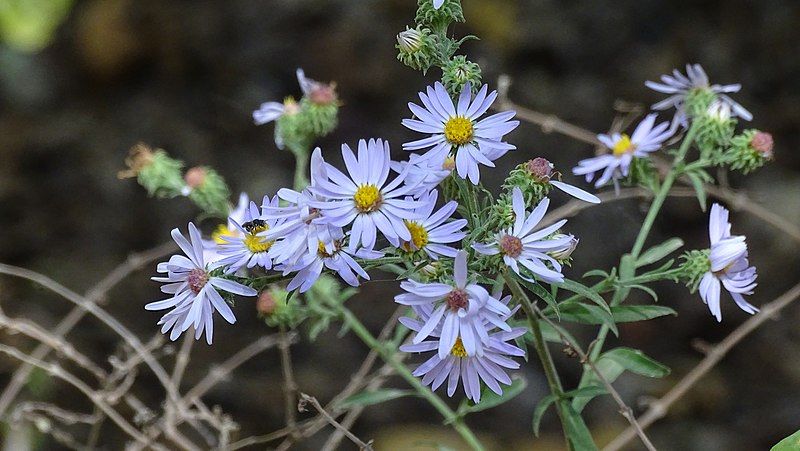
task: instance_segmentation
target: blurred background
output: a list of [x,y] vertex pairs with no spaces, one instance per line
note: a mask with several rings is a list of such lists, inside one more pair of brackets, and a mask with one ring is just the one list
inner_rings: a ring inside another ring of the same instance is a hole
[[[395,61],[395,34],[413,22],[416,1],[214,0],[0,0],[0,261],[41,271],[76,291],[83,292],[129,254],[168,241],[171,228],[184,227],[198,213],[186,199],[152,200],[134,181],[116,179],[129,148],[141,139],[192,165],[209,165],[220,171],[235,192],[245,191],[257,199],[292,183],[292,156],[275,148],[272,125],[255,127],[250,114],[261,102],[300,95],[294,73],[301,66],[312,79],[337,82],[342,107],[339,128],[320,143],[328,160],[339,163],[339,144],[369,137],[388,138],[396,158],[404,158],[399,145],[418,136],[399,125],[416,93],[440,75],[436,69],[424,77]],[[690,61],[702,63],[714,83],[742,83],[743,91],[734,96],[756,116],[751,125],[775,134],[775,161],[747,178],[731,174],[731,184],[787,219],[800,222],[800,57],[800,3],[791,0],[737,1],[565,1],[463,0],[466,23],[455,26],[455,35],[477,34],[482,40],[469,42],[461,49],[483,67],[484,81],[493,86],[500,73],[512,76],[511,100],[601,133],[609,129],[616,99],[649,105],[661,98],[642,84]],[[793,306],[737,347],[649,432],[657,447],[671,450],[763,450],[800,427],[800,308]],[[616,385],[632,406],[643,397],[658,397],[703,357],[690,345],[694,339],[715,343],[747,318],[727,297],[723,306],[724,323],[717,324],[700,299],[682,287],[667,283],[658,287],[661,301],[680,315],[620,328],[620,342],[640,349],[674,369],[672,375],[660,381],[626,374]],[[207,403],[220,405],[242,426],[241,436],[270,432],[284,425],[278,351],[271,351],[250,362],[209,394]],[[633,199],[583,211],[566,226],[581,239],[570,274],[574,279],[590,268],[610,269],[631,246],[647,205]],[[505,406],[472,416],[467,421],[495,449],[560,449],[559,423],[552,411],[544,418],[544,437],[534,441],[530,431],[531,411],[548,389],[539,367],[533,361],[521,370],[530,383],[524,393]],[[368,408],[353,430],[359,437],[376,439],[376,449],[425,449],[424,443],[453,439],[436,412],[421,401],[407,398]],[[334,328],[311,345],[307,340],[292,348],[300,389],[325,401],[340,391],[368,351],[352,334],[339,339]],[[751,302],[764,305],[800,279],[798,244],[744,213],[733,213],[734,233],[747,234],[760,284]],[[563,136],[543,134],[537,126],[523,124],[508,138],[519,150],[504,157],[495,171],[484,170],[486,184],[494,187],[514,164],[543,155],[565,173],[594,149]],[[257,319],[253,301],[240,301],[235,305],[236,326],[217,324],[214,346],[196,345],[185,380],[191,386],[210,368],[262,335],[274,332]],[[143,304],[159,297],[153,266],[134,274],[111,293],[108,309],[143,339],[153,336],[160,313],[143,311]],[[56,324],[72,305],[30,284],[0,276],[0,304],[8,315],[28,317],[47,327]],[[706,216],[693,199],[669,199],[650,243],[678,234],[690,248],[707,246]],[[394,283],[367,284],[349,304],[375,333],[395,309],[391,296],[399,289]],[[85,319],[70,335],[71,342],[100,360],[115,349],[118,339],[96,321]],[[586,418],[598,442],[608,441],[627,425],[609,398],[591,402]],[[74,410],[91,408],[76,391],[42,380],[27,387],[24,396],[60,400]],[[575,386],[581,370],[574,360],[558,357],[567,388]],[[0,387],[5,384],[18,363],[0,357]],[[296,447],[316,450],[328,434],[321,433]],[[3,334],[1,339],[29,350],[30,342]],[[108,427],[106,449],[118,449],[113,430]],[[147,395],[149,373],[143,372],[137,387]],[[57,449],[57,444],[42,438],[39,449]],[[592,328],[573,327],[588,340]],[[556,206],[568,200],[556,193]],[[152,400],[164,395],[154,388]]]

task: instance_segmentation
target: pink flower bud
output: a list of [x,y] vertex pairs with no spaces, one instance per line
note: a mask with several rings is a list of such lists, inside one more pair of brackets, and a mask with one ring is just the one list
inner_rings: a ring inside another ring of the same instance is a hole
[[192,189],[195,189],[203,185],[206,176],[206,172],[204,168],[200,167],[191,167],[186,173],[184,177],[185,182],[188,187]]
[[257,300],[256,305],[256,309],[259,314],[266,315],[271,315],[276,310],[277,304],[271,293],[266,290],[260,293]]
[[772,135],[770,133],[759,131],[752,138],[750,142],[750,146],[755,150],[763,154],[767,158],[771,158],[774,143]]
[[525,164],[528,171],[537,179],[541,181],[548,181],[552,175],[553,169],[553,165],[546,159],[541,157],[537,157],[536,159],[530,160]]

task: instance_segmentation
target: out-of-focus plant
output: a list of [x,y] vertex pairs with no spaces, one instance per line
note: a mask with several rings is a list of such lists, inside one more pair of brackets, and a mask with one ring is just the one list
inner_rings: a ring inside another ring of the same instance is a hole
[[73,0],[1,0],[0,5],[0,40],[14,49],[22,52],[31,53],[38,52],[50,44],[59,26],[67,17],[73,5]]

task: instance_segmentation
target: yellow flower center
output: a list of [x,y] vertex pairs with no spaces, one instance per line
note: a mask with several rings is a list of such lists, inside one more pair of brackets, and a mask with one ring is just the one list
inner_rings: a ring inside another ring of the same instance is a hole
[[635,144],[632,143],[629,136],[626,134],[622,134],[620,139],[614,146],[612,150],[614,156],[619,157],[627,153],[633,152],[636,148]]
[[420,224],[418,222],[405,220],[405,223],[411,235],[411,242],[403,242],[403,248],[409,252],[421,249],[429,243],[428,231]]
[[318,256],[322,258],[329,258],[336,254],[340,248],[341,243],[337,240],[333,241],[333,251],[329,253],[326,244],[322,241],[318,239]]
[[224,237],[231,237],[235,236],[233,232],[228,228],[226,224],[219,224],[212,234],[212,238],[216,244],[225,244],[229,242],[222,238]]
[[262,236],[258,236],[258,234],[269,229],[267,224],[262,225],[249,228],[247,233],[244,238],[244,243],[248,250],[254,253],[267,252],[274,243],[274,240],[268,240]]
[[444,129],[445,137],[450,144],[457,145],[462,145],[472,141],[474,131],[472,122],[467,118],[460,116],[450,118],[445,124]]
[[374,211],[378,209],[382,201],[382,195],[376,186],[372,184],[366,184],[359,186],[353,198],[357,209],[362,213],[366,213]]
[[461,358],[467,357],[467,353],[463,345],[463,343],[460,337],[458,337],[454,345],[451,350],[450,354],[456,357]]

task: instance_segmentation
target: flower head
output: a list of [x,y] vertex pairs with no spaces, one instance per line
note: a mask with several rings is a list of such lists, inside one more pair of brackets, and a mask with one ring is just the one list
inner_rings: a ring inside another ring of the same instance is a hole
[[[487,332],[486,340],[478,344],[482,352],[469,355],[462,337],[457,337],[455,341],[444,355],[437,352],[415,370],[413,374],[423,378],[422,383],[436,390],[447,380],[447,394],[452,397],[461,381],[466,396],[474,402],[481,402],[481,382],[498,395],[502,394],[501,384],[509,385],[513,382],[505,370],[519,368],[519,364],[511,358],[524,356],[526,352],[509,342],[523,335],[527,329],[523,327],[515,328],[505,327],[500,330],[496,330],[496,325],[484,321],[482,326]],[[437,326],[424,341],[399,347],[402,352],[427,352],[441,349],[443,332],[442,327]],[[419,335],[429,322],[432,314],[430,306],[418,306],[413,308],[420,319],[414,319],[405,317],[400,319],[401,323]],[[510,310],[498,319],[505,322],[514,312]],[[505,306],[510,299],[509,295],[497,303]]]
[[[513,271],[525,280],[534,281],[526,275],[526,271],[547,282],[563,282],[562,267],[559,261],[547,254],[564,252],[574,245],[574,238],[570,235],[561,235],[557,237],[547,238],[562,227],[568,220],[562,220],[539,231],[533,231],[545,214],[549,205],[549,198],[544,198],[528,216],[525,210],[523,194],[519,188],[515,187],[512,193],[512,205],[515,219],[513,225],[506,230],[498,233],[494,241],[485,244],[475,243],[471,246],[480,254],[491,255],[502,254],[503,260]],[[544,262],[549,262],[553,269],[549,268]]]
[[315,186],[310,188],[311,192],[326,197],[325,201],[311,201],[309,205],[320,210],[325,217],[317,221],[339,227],[343,227],[352,224],[349,246],[351,253],[360,245],[367,249],[371,249],[375,246],[378,229],[394,247],[400,246],[400,240],[411,241],[411,235],[403,220],[419,219],[415,209],[421,206],[422,202],[403,198],[412,193],[416,187],[404,184],[407,172],[401,173],[393,180],[387,183],[390,165],[389,146],[388,142],[372,139],[359,141],[357,157],[346,143],[342,148],[342,153],[349,176],[325,162],[326,173],[330,180],[317,180]]
[[562,175],[558,172],[554,171],[554,165],[546,159],[541,157],[537,157],[524,163],[524,168],[535,181],[540,184],[548,184],[580,200],[591,203],[601,203],[600,199],[596,196],[572,185],[571,185],[556,179]]
[[721,285],[729,292],[739,308],[748,313],[753,314],[759,310],[746,301],[743,296],[752,294],[757,276],[755,267],[749,265],[747,247],[744,236],[732,236],[728,210],[716,203],[711,208],[709,223],[709,233],[711,246],[709,256],[710,268],[700,281],[699,289],[701,297],[717,320],[721,321],[722,317],[720,305]]
[[601,134],[597,138],[612,152],[580,161],[573,171],[574,175],[585,175],[587,181],[592,181],[595,177],[597,172],[603,171],[595,182],[595,187],[600,187],[613,179],[615,183],[621,177],[627,177],[631,163],[634,158],[645,158],[651,153],[659,149],[662,145],[673,133],[667,122],[655,125],[656,114],[650,114],[638,124],[632,135],[616,133],[611,135]]
[[411,240],[403,242],[401,246],[404,250],[411,252],[423,250],[431,259],[436,260],[441,256],[456,257],[457,250],[447,245],[462,240],[467,234],[461,230],[467,225],[467,219],[462,219],[446,222],[457,209],[457,201],[449,201],[437,211],[433,212],[439,194],[435,190],[422,197],[423,205],[415,210],[420,219],[404,221],[411,235]]
[[667,98],[653,105],[652,108],[656,110],[664,110],[674,107],[676,111],[673,121],[673,125],[680,124],[687,128],[688,122],[686,108],[687,98],[696,90],[707,90],[716,95],[719,100],[732,110],[733,114],[748,121],[752,120],[752,114],[726,94],[737,92],[741,89],[741,84],[719,85],[710,85],[708,77],[702,67],[698,64],[686,64],[686,76],[674,68],[672,75],[661,75],[662,83],[646,81],[645,85],[651,89],[669,95]]
[[302,293],[310,289],[320,276],[323,269],[327,268],[335,272],[347,283],[352,286],[359,286],[358,275],[367,280],[371,278],[353,257],[358,257],[368,259],[373,259],[381,257],[382,253],[375,251],[362,249],[352,252],[343,245],[345,237],[341,228],[326,225],[321,227],[318,237],[317,248],[315,254],[304,254],[294,265],[282,265],[285,275],[296,270],[297,273],[287,286],[288,292],[297,289]]
[[[280,220],[274,220],[266,219],[263,211],[255,203],[251,202],[242,223],[232,221],[238,232],[236,235],[222,235],[221,239],[226,243],[219,245],[219,254],[224,257],[219,262],[221,266],[227,267],[226,273],[231,274],[244,267],[251,268],[258,266],[268,270],[272,268],[272,257],[269,252],[275,241],[264,236],[267,231],[279,224]],[[279,200],[278,196],[274,196],[271,200],[265,195],[264,204],[274,207],[278,205]]]
[[510,111],[495,114],[483,119],[478,120],[491,106],[497,96],[496,90],[487,95],[487,86],[483,86],[473,99],[469,83],[464,85],[457,103],[453,102],[442,84],[437,82],[433,87],[428,87],[425,93],[420,92],[419,96],[424,108],[411,102],[407,105],[418,119],[403,119],[402,124],[412,130],[432,135],[423,139],[405,143],[402,148],[409,151],[429,149],[424,155],[425,158],[432,158],[442,163],[449,154],[454,153],[456,173],[462,178],[468,178],[476,185],[479,181],[479,163],[494,168],[493,161],[516,147],[502,141],[503,136],[513,130],[519,125],[519,121],[511,120],[516,112]]
[[419,344],[435,331],[440,329],[438,348],[439,357],[444,358],[450,353],[457,341],[461,342],[466,355],[472,356],[483,353],[482,342],[488,339],[486,323],[493,324],[506,330],[511,330],[500,317],[510,312],[507,306],[493,297],[481,286],[468,282],[467,253],[463,250],[457,252],[454,262],[453,283],[421,283],[411,280],[402,281],[400,285],[406,292],[395,297],[395,302],[403,305],[418,306],[426,306],[431,309],[431,313],[413,339],[413,344]]
[[391,169],[399,174],[406,172],[406,178],[405,182],[407,185],[417,187],[410,192],[415,197],[420,197],[435,189],[439,184],[451,174],[455,166],[455,162],[453,157],[449,155],[444,155],[442,160],[435,158],[428,158],[415,154],[411,154],[409,159],[404,161],[392,161],[390,164]]
[[157,272],[166,273],[166,277],[153,277],[152,280],[165,283],[160,290],[172,296],[163,300],[149,303],[145,306],[145,310],[156,310],[173,309],[162,317],[158,324],[162,326],[161,331],[166,334],[170,330],[170,339],[174,341],[192,325],[195,329],[195,339],[199,339],[205,331],[207,344],[212,344],[213,336],[213,311],[219,312],[226,321],[233,324],[236,320],[232,310],[217,290],[245,296],[256,296],[256,290],[234,281],[217,277],[211,275],[203,257],[203,243],[199,232],[193,223],[189,223],[189,231],[191,242],[184,237],[178,229],[173,229],[171,235],[185,255],[173,255],[168,262],[158,264]]

